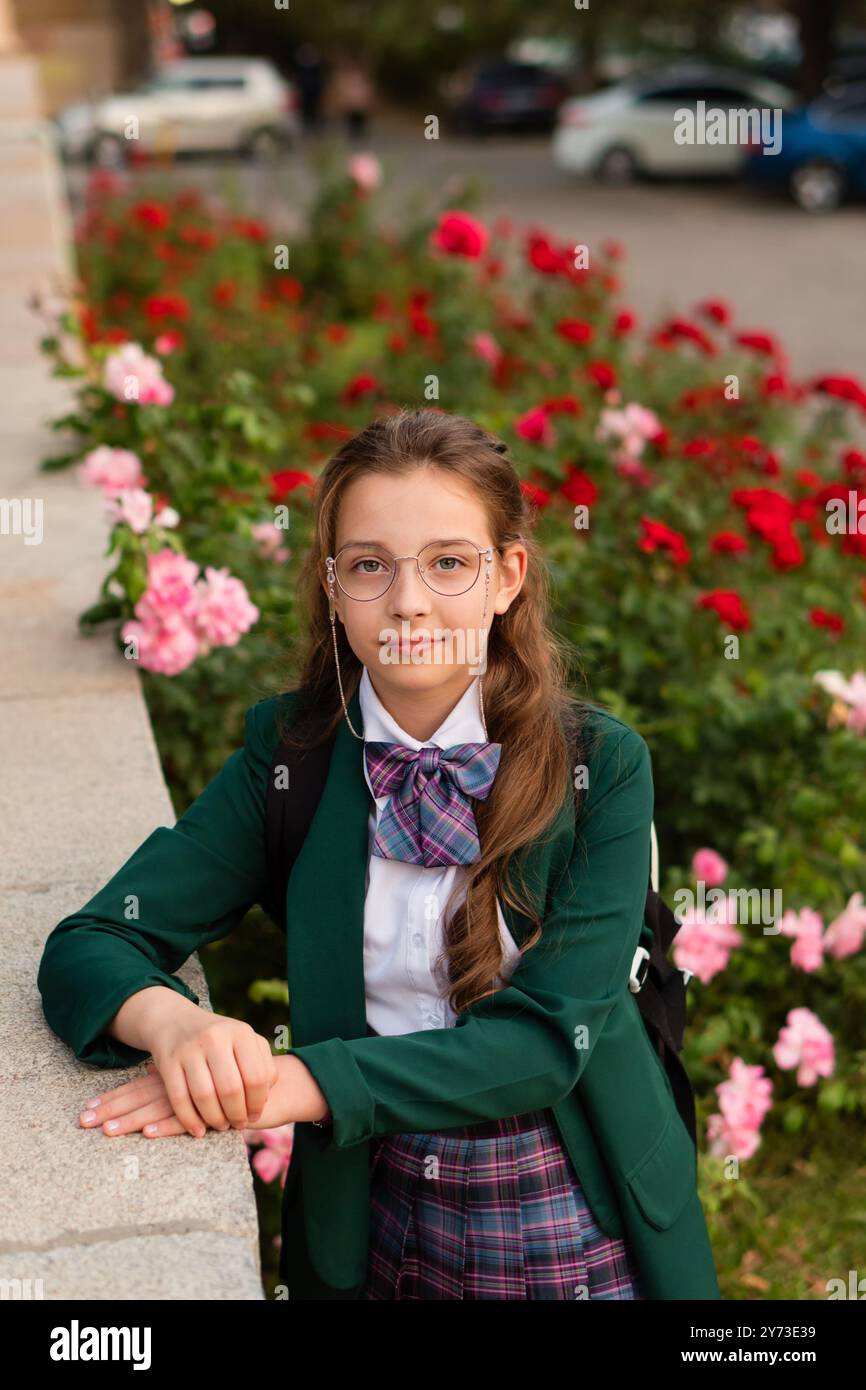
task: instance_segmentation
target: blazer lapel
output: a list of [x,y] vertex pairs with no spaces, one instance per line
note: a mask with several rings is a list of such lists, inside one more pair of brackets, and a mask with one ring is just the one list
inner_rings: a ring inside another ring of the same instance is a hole
[[[373,803],[363,772],[363,743],[353,735],[343,717],[337,731],[326,784],[302,848],[292,868],[287,887],[287,964],[292,1046],[300,1046],[334,1037],[350,1039],[366,1035],[366,1015],[363,950],[365,893],[368,841],[368,818]],[[357,690],[348,706],[349,716],[356,729],[363,723]]]
[[[292,1044],[297,1047],[334,1037],[349,1039],[366,1036],[366,1004],[364,974],[364,916],[368,846],[368,818],[374,804],[363,772],[363,742],[354,736],[343,717],[337,731],[326,784],[302,848],[292,868],[287,887],[287,968]],[[525,882],[541,912],[545,903],[551,846],[544,841],[532,848],[524,867]],[[501,910],[514,940],[521,946],[533,923],[505,902]],[[348,705],[349,717],[357,729],[363,724],[357,689]]]

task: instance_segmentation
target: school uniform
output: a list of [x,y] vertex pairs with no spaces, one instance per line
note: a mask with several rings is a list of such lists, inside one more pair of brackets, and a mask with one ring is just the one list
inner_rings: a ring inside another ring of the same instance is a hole
[[[530,847],[522,875],[545,924],[541,941],[521,959],[518,948],[534,924],[506,903],[497,906],[504,952],[500,987],[456,1018],[440,993],[445,978],[436,966],[444,907],[463,867],[427,868],[371,855],[372,838],[387,798],[374,798],[360,742],[343,721],[337,732],[325,789],[287,887],[287,961],[293,1052],[307,1065],[329,1102],[325,1124],[297,1123],[284,1196],[281,1274],[292,1298],[720,1298],[717,1276],[696,1184],[696,1152],[627,982],[641,927],[649,871],[653,792],[649,750],[636,730],[592,707],[587,727],[588,789],[577,828],[570,777],[553,827]],[[125,1067],[149,1055],[105,1035],[104,1028],[128,995],[150,984],[166,984],[198,1002],[193,991],[172,974],[194,950],[226,935],[267,892],[263,813],[280,699],[297,713],[298,695],[259,700],[245,715],[245,742],[174,826],[157,828],[85,907],[58,923],[45,945],[38,981],[47,1021],[84,1062]],[[387,715],[365,674],[347,709],[364,736],[421,748]],[[483,741],[474,682],[427,745]],[[131,894],[140,902],[138,921],[124,915]]]

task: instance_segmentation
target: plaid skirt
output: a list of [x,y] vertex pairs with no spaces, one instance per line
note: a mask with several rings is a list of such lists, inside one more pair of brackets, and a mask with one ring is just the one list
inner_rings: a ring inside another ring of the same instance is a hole
[[402,1133],[371,1141],[370,1245],[367,1278],[358,1296],[363,1299],[456,1300],[468,1299],[635,1300],[646,1297],[627,1241],[604,1234],[595,1222],[550,1109],[460,1128],[429,1133]]

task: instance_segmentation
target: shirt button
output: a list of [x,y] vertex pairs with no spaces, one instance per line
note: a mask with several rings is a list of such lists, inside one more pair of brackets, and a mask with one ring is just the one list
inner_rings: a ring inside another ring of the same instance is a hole
[[416,932],[413,936],[413,944],[420,946],[424,944],[424,937],[422,933]]

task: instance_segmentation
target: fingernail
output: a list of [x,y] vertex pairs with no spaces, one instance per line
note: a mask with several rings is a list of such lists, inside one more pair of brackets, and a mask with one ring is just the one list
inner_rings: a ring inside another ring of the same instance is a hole
[[85,1109],[95,1109],[100,1104],[101,1097],[98,1096],[89,1100],[85,1104]]
[[91,1110],[86,1110],[81,1113],[80,1118],[82,1124],[86,1125],[94,1123],[97,1118],[95,1111]]
[[106,1123],[105,1128],[110,1131],[116,1130],[119,1125],[119,1121],[115,1120],[111,1120]]
[[152,1123],[144,1126],[144,1132],[151,1134],[156,1133],[158,1129],[158,1125],[156,1123]]

